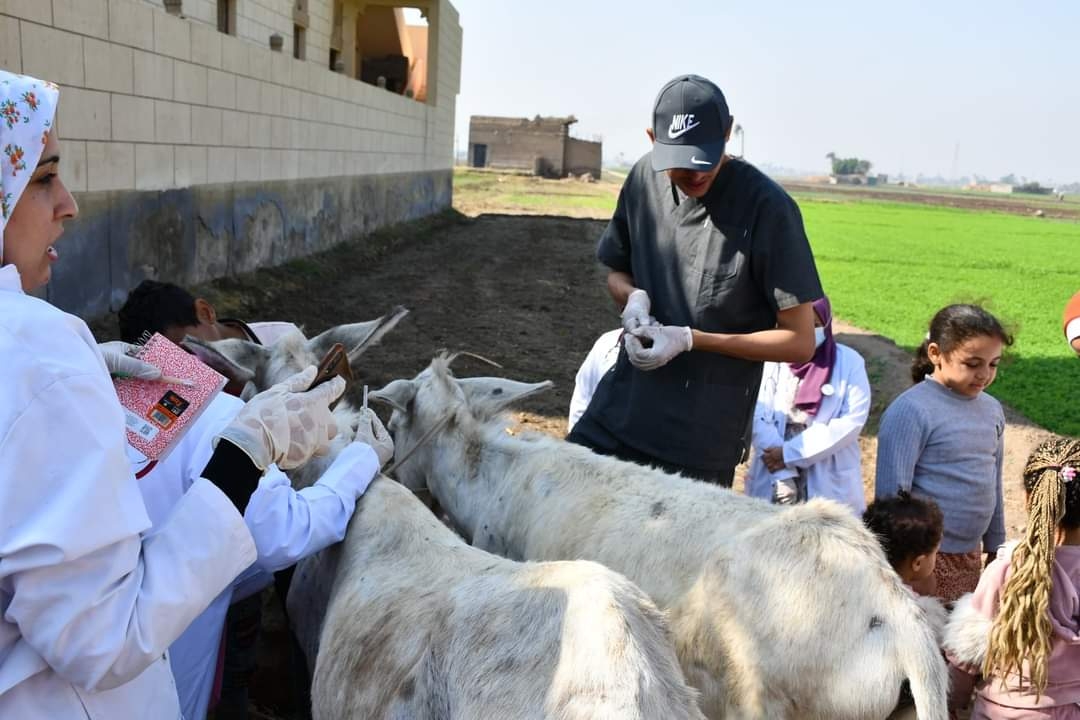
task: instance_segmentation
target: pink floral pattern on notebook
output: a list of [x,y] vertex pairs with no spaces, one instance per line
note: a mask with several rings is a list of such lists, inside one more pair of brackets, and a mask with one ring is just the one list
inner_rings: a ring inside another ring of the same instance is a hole
[[115,378],[114,382],[119,400],[125,411],[128,442],[150,460],[162,460],[226,383],[224,377],[160,334],[155,334],[140,350],[137,357],[160,368],[165,376],[192,381],[193,387],[156,381],[148,381],[131,378]]

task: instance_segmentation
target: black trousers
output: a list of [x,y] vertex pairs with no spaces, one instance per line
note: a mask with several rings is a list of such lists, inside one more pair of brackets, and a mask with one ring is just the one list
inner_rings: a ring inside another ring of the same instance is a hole
[[613,456],[623,460],[663,470],[672,473],[680,473],[688,477],[729,488],[733,485],[735,468],[707,469],[676,465],[642,452],[625,444],[592,419],[586,411],[575,425],[572,431],[567,435],[566,440],[589,448],[599,454]]

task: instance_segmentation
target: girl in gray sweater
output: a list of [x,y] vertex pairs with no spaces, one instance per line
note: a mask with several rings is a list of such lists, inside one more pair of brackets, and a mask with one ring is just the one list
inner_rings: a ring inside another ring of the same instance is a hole
[[945,307],[933,317],[927,337],[918,350],[911,370],[915,385],[897,397],[884,413],[879,432],[875,497],[892,497],[902,490],[937,503],[944,515],[944,533],[935,571],[937,596],[948,603],[975,589],[983,565],[981,551],[991,556],[1005,540],[1002,485],[1004,413],[999,402],[983,391],[993,382],[1004,348],[1014,341],[994,316],[977,305],[958,304]]

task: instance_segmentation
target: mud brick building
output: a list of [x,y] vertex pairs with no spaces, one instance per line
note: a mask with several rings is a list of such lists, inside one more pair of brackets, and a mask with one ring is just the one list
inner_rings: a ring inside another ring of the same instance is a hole
[[578,121],[575,117],[536,117],[532,119],[483,116],[471,116],[470,121],[468,160],[470,166],[522,170],[541,176],[554,177],[589,174],[599,180],[601,169],[602,143],[570,137],[569,127]]
[[0,4],[0,68],[53,81],[62,87],[56,127],[62,144],[64,178],[81,207],[81,218],[69,224],[47,296],[57,306],[90,318],[118,307],[137,283],[148,276],[189,284],[279,263],[358,238],[382,226],[424,216],[448,207],[451,203],[455,106],[459,90],[462,34],[457,12],[449,0],[3,0]]

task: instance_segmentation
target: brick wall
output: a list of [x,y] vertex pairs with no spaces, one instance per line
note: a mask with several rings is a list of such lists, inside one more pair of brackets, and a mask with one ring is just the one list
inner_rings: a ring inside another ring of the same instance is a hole
[[564,166],[567,173],[579,176],[586,173],[591,174],[594,178],[599,179],[601,174],[602,144],[598,142],[588,141],[575,138],[567,138],[566,151]]
[[[0,19],[0,67],[51,80],[62,86],[58,125],[72,191],[166,189],[204,183],[272,180],[440,169],[452,167],[453,109],[458,83],[461,32],[452,13],[441,26],[440,61],[455,60],[436,70],[441,104],[432,107],[331,72],[322,62],[324,53],[309,35],[312,60],[295,61],[289,52],[270,52],[264,34],[262,44],[222,34],[206,22],[172,17],[147,0],[9,0]],[[269,22],[288,23],[287,42],[292,40],[292,18],[265,10],[266,5],[292,6],[288,0],[246,0],[237,7]],[[314,19],[322,4],[313,0],[310,11]],[[249,19],[250,27],[264,28],[260,21]]]
[[537,120],[480,116],[473,116],[470,121],[469,148],[470,164],[475,159],[475,145],[486,145],[486,167],[516,169],[532,172],[539,170],[542,174],[560,177],[564,174],[564,144],[567,138],[566,123],[560,118],[541,118]]
[[[412,193],[414,207],[402,207],[402,217],[379,210],[354,226],[366,229],[447,206],[453,158],[454,109],[460,81],[461,30],[456,11],[448,0],[436,0],[431,84],[425,104],[330,71],[327,66],[333,0],[308,0],[307,60],[292,58],[292,0],[236,0],[237,37],[217,32],[216,0],[184,0],[182,18],[165,13],[161,0],[6,0],[0,3],[0,68],[53,81],[62,86],[56,126],[63,146],[65,180],[85,211],[67,235],[87,234],[94,226],[93,211],[124,218],[128,206],[179,213],[176,233],[208,220],[184,212],[239,213],[233,223],[218,224],[228,243],[260,242],[264,239],[244,236],[246,200],[262,193],[289,198],[301,188],[337,187],[326,182],[289,185],[301,180],[345,178],[333,192],[352,193],[356,178],[390,176],[401,178],[402,188],[429,187],[409,176],[420,174],[439,178],[436,200]],[[104,294],[55,288],[65,308],[90,316],[122,301],[126,284],[159,272],[152,255],[143,255],[135,268],[112,268],[110,286]],[[316,201],[281,201],[284,223],[295,232],[329,227]],[[192,191],[206,185],[218,205],[177,204],[170,190]],[[198,281],[234,270],[229,264],[196,265],[184,270],[182,280]],[[276,262],[326,245],[322,239],[310,238],[287,253],[266,251],[265,262]],[[138,228],[109,225],[109,243],[124,243]],[[282,52],[270,51],[268,37],[276,31],[286,40]],[[53,285],[66,282],[62,262]],[[125,255],[125,248],[112,247],[113,255]],[[155,193],[149,201],[137,193]],[[165,236],[160,242],[181,241]]]

